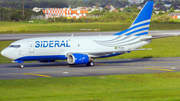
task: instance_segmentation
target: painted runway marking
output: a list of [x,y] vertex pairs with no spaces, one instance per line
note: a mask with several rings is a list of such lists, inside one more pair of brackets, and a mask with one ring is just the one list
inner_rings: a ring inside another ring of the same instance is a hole
[[169,71],[173,71],[175,70],[163,69],[151,68],[147,68],[145,69],[156,70]]
[[39,74],[25,73],[22,73],[22,74],[29,75],[39,76],[46,77],[53,77],[51,76]]

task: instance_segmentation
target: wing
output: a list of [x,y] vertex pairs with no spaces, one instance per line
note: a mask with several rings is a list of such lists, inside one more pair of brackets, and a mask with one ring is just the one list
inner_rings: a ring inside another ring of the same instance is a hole
[[180,36],[180,33],[164,33],[161,35],[154,35],[142,36],[141,39],[142,41],[147,40],[154,39],[167,37],[176,36]]
[[94,57],[107,57],[111,56],[120,55],[126,53],[130,53],[130,51],[134,51],[147,50],[153,50],[150,48],[142,48],[140,49],[133,49],[129,50],[115,51],[104,51],[96,52],[92,52],[86,53],[87,55],[93,58]]

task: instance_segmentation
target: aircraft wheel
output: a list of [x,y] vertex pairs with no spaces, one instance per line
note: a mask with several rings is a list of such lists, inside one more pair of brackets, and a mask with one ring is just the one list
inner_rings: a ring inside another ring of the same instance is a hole
[[23,69],[25,67],[23,66],[25,65],[21,64],[20,63],[19,68]]
[[94,62],[92,61],[89,62],[85,65],[90,66],[94,66]]

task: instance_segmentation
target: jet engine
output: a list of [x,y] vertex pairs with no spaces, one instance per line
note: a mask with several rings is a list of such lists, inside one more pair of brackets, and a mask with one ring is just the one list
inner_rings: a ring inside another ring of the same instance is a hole
[[89,56],[87,54],[73,53],[71,54],[69,54],[67,58],[68,63],[71,64],[87,64],[90,60]]

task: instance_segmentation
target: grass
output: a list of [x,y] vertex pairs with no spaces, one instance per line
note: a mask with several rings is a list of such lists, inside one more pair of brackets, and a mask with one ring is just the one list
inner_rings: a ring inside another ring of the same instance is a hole
[[[41,101],[39,100],[48,101],[50,100],[55,101],[117,101],[121,100],[126,101],[162,101],[167,100],[171,101],[180,100],[180,95],[179,91],[180,87],[179,85],[180,79],[180,72],[172,72],[168,73],[143,74],[135,74],[115,75],[107,76],[85,77],[74,77],[52,78],[26,79],[6,80],[0,80],[0,101]],[[180,36],[178,37],[171,37],[159,39],[155,39],[149,44],[142,48],[153,48],[153,51],[135,51],[131,53],[109,58],[108,59],[136,58],[151,57],[176,57],[180,56],[180,49],[179,45],[180,41]],[[8,33],[15,31],[24,33],[33,32],[50,31],[50,32],[54,30],[59,32],[64,31],[68,31],[64,29],[68,27],[68,23],[42,24],[43,22],[33,24],[29,24],[20,22],[13,23],[7,22],[0,22],[0,31]],[[78,24],[72,24],[72,29],[77,31],[81,28],[91,28],[103,26],[105,30],[110,28],[109,31],[121,30],[119,24],[119,23],[102,23],[100,26],[100,23],[89,23],[85,27],[86,23],[80,23]],[[150,29],[154,30],[172,29],[180,29],[178,24],[172,24],[152,23]],[[0,41],[0,51],[9,45],[12,41]],[[9,63],[12,61],[0,55],[0,63]],[[130,24],[123,24],[121,29],[128,28]],[[107,25],[111,24],[111,26]]]
[[[135,58],[139,58],[156,57],[180,57],[180,49],[179,45],[180,41],[180,36],[176,37],[170,37],[158,39],[153,39],[151,43],[143,47],[144,48],[152,48],[153,50],[137,51],[133,51],[130,53],[125,54],[113,57],[107,58],[102,58],[105,59],[120,59]],[[14,41],[0,41],[0,51],[4,49],[6,47],[11,43]],[[11,63],[11,60],[10,60],[6,58],[1,55],[0,56],[0,61],[1,59],[0,63]]]
[[[0,52],[5,48],[9,46],[10,44],[11,43],[15,41],[0,41]],[[9,59],[4,57],[0,54],[0,61],[1,59],[0,64],[3,63],[12,63],[12,60]]]
[[143,74],[135,74],[115,75],[107,76],[85,77],[74,77],[52,78],[27,79],[5,80],[0,80],[0,101],[41,101],[39,100],[48,101],[50,100],[55,101],[117,101],[121,100],[130,101],[163,101],[167,100],[171,101],[180,100],[180,95],[179,91],[180,87],[179,85],[180,79],[180,72],[172,72],[170,73],[165,73]]
[[[44,21],[38,20],[36,21],[35,19],[34,23],[22,22],[8,22],[0,21],[0,34],[9,34],[16,33],[14,34],[25,33],[44,33],[61,32],[80,32],[80,29],[99,29],[102,31],[121,31],[126,29],[132,24],[130,23],[109,22],[102,22],[84,23],[47,23]],[[180,29],[180,26],[179,28],[180,23],[176,23],[172,24],[168,23],[151,23],[150,30],[175,30]]]
[[176,22],[180,22],[180,19],[171,19],[174,20]]
[[176,36],[178,37],[170,37],[157,39],[153,39],[150,44],[147,45],[142,48],[152,48],[153,50],[136,51],[131,51],[133,52],[129,53],[118,56],[107,58],[110,59],[119,59],[134,58],[146,58],[150,57],[148,58],[154,57],[158,58],[159,57],[180,57],[180,51],[179,53],[180,49],[179,45],[180,41],[180,36]]
[[33,23],[19,22],[6,22],[0,21],[0,33],[3,34],[21,33],[42,33],[59,32],[80,32],[80,29],[100,29],[102,31],[114,31],[123,30],[129,27],[131,25],[128,23],[111,23],[113,22],[107,23],[41,23],[43,22],[36,23],[38,22]]

